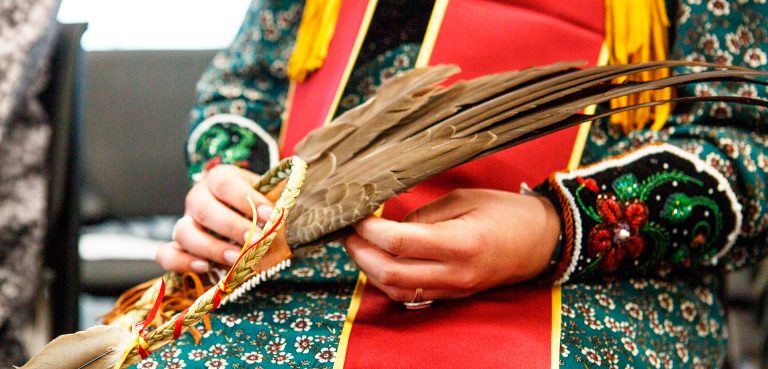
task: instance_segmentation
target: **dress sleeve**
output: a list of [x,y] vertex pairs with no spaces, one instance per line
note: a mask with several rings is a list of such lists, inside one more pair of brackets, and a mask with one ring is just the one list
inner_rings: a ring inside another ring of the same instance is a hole
[[[608,277],[687,272],[697,269],[717,266],[732,270],[760,262],[768,250],[768,111],[762,108],[714,103],[679,106],[665,128],[659,131],[641,130],[625,136],[616,127],[605,121],[597,122],[591,129],[582,167],[572,172],[555,173],[540,188],[559,209],[562,215],[564,232],[548,277],[555,284]],[[733,4],[728,13],[702,5],[681,4],[676,43],[671,52],[672,58],[732,64],[758,69],[767,69],[768,34],[763,30],[768,23],[768,4]],[[768,98],[768,90],[763,86],[746,83],[693,84],[678,91],[679,96],[732,95]]]
[[279,134],[288,85],[285,69],[292,50],[302,13],[302,3],[298,1],[282,0],[254,0],[250,6],[239,31],[231,45],[217,54],[204,73],[196,88],[196,103],[191,112],[191,119],[186,148],[186,155],[190,179],[197,182],[208,169],[218,164],[234,164],[262,174],[277,162],[278,156],[276,139]]

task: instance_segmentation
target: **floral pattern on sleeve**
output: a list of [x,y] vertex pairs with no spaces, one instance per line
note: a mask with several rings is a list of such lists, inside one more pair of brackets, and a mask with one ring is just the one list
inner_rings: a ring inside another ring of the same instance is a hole
[[[768,252],[768,187],[768,110],[759,107],[711,103],[677,104],[673,115],[661,131],[646,130],[638,131],[625,136],[620,129],[603,119],[592,125],[582,161],[583,165],[593,163],[618,154],[629,152],[649,143],[664,142],[672,144],[696,155],[725,176],[742,206],[743,220],[739,239],[729,252],[721,258],[721,264],[727,269],[737,269],[758,263]],[[713,62],[768,70],[768,62],[763,57],[768,51],[768,3],[760,1],[733,1],[717,0],[687,1],[675,2],[679,7],[676,38],[670,52],[670,58]],[[677,96],[738,95],[768,99],[768,87],[736,82],[720,83],[701,83],[684,86],[677,91]]]
[[303,2],[286,0],[255,0],[246,13],[243,25],[229,48],[217,54],[197,85],[197,103],[191,111],[190,133],[186,152],[190,179],[199,180],[206,170],[218,164],[234,164],[261,174],[278,160],[276,138],[279,133],[288,85],[285,69],[292,50],[303,9]]
[[[562,285],[562,318],[560,346],[560,368],[604,367],[611,368],[721,368],[725,360],[728,333],[724,311],[720,303],[714,268],[692,269],[687,278],[680,274],[664,280],[646,278],[585,280]],[[694,155],[722,174],[741,205],[742,221],[737,241],[720,259],[718,265],[728,270],[753,265],[763,259],[768,249],[768,146],[768,109],[716,103],[678,104],[673,115],[661,131],[642,130],[626,135],[619,128],[604,120],[593,122],[581,164],[590,164],[633,151],[644,145],[663,142],[674,145]],[[669,59],[702,60],[766,70],[768,66],[764,57],[768,51],[768,2],[749,0],[681,0],[670,2],[679,7],[675,36]],[[677,96],[726,94],[768,98],[768,88],[739,82],[715,84],[694,84],[678,89]],[[611,181],[599,184],[583,177],[585,187],[611,190]],[[634,211],[628,218],[643,221],[642,211]],[[628,206],[611,206],[627,214]],[[644,237],[644,246],[648,248],[649,240]]]

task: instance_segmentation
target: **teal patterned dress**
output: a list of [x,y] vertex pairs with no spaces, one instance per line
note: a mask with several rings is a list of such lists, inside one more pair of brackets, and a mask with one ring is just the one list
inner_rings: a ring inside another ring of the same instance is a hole
[[[565,235],[546,278],[562,285],[562,314],[560,362],[561,368],[719,368],[724,362],[727,340],[724,311],[718,295],[718,272],[751,266],[760,261],[768,248],[768,205],[765,194],[768,177],[768,113],[763,109],[709,103],[678,107],[662,131],[639,131],[626,135],[606,121],[593,124],[581,168],[571,173],[557,173],[537,188],[549,196],[563,215]],[[317,368],[334,366],[336,350],[358,271],[339,243],[331,243],[321,247],[299,250],[292,266],[245,297],[212,313],[213,330],[205,332],[199,346],[186,336],[136,365],[140,368]],[[278,132],[287,89],[286,67],[302,11],[301,1],[255,0],[232,47],[217,55],[199,83],[187,148],[190,179],[197,180],[211,167],[221,163],[236,164],[261,173],[277,159],[269,151]],[[671,57],[768,69],[768,4],[763,0],[685,0],[675,5],[677,17]],[[394,35],[375,48],[376,52],[354,71],[341,102],[343,110],[364,101],[385,78],[412,67],[419,49],[409,34]],[[767,98],[767,88],[740,83],[726,83],[718,85],[694,85],[678,91],[678,95],[735,94]],[[394,0],[393,13],[404,4]]]

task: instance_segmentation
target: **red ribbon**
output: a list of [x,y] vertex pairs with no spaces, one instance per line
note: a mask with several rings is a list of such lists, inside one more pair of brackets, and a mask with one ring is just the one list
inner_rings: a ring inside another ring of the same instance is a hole
[[180,337],[182,331],[183,325],[183,321],[187,312],[188,312],[188,308],[185,308],[179,315],[177,319],[174,327],[173,340],[174,340]]
[[222,297],[222,289],[220,285],[217,285],[217,289],[214,295],[212,303],[212,310],[214,310],[218,308],[220,304]]
[[164,279],[161,279],[161,287],[157,297],[151,310],[139,331],[137,333],[140,338],[138,349],[140,355],[143,360],[151,354],[148,349],[146,341],[146,335],[141,335],[144,331],[151,323],[154,319],[159,310],[160,306],[165,294],[166,286]]

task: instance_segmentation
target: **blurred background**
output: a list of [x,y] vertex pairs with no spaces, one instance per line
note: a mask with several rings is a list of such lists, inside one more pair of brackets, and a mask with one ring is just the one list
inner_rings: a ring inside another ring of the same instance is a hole
[[190,185],[186,177],[183,151],[189,111],[194,102],[195,83],[217,51],[227,46],[236,34],[250,0],[129,0],[63,0],[57,17],[62,26],[52,63],[51,80],[42,98],[56,127],[50,156],[52,174],[49,219],[51,225],[46,247],[48,292],[41,303],[35,329],[31,329],[27,341],[31,354],[49,340],[49,336],[86,328],[96,324],[121,292],[134,285],[163,273],[154,262],[155,248],[169,240],[172,227],[183,211],[183,198]]
[[[31,353],[36,352],[51,336],[93,326],[111,306],[118,294],[133,285],[163,273],[154,263],[155,248],[169,240],[172,227],[183,211],[183,199],[189,185],[185,172],[183,150],[189,110],[193,104],[195,83],[216,51],[227,46],[236,33],[251,0],[64,0],[57,19],[64,24],[53,63],[53,78],[46,99],[56,122],[52,160],[53,182],[50,221],[52,228],[46,247],[50,288],[39,308],[40,312],[27,341]],[[730,360],[733,368],[759,368],[759,358],[765,344],[764,316],[768,273],[745,271],[728,276],[726,304],[730,315],[731,335]]]
[[87,51],[134,50],[211,50],[226,47],[237,32],[250,0],[165,0],[161,1],[147,0],[63,0],[57,19],[63,23],[88,23],[88,31],[82,36],[82,46]]

